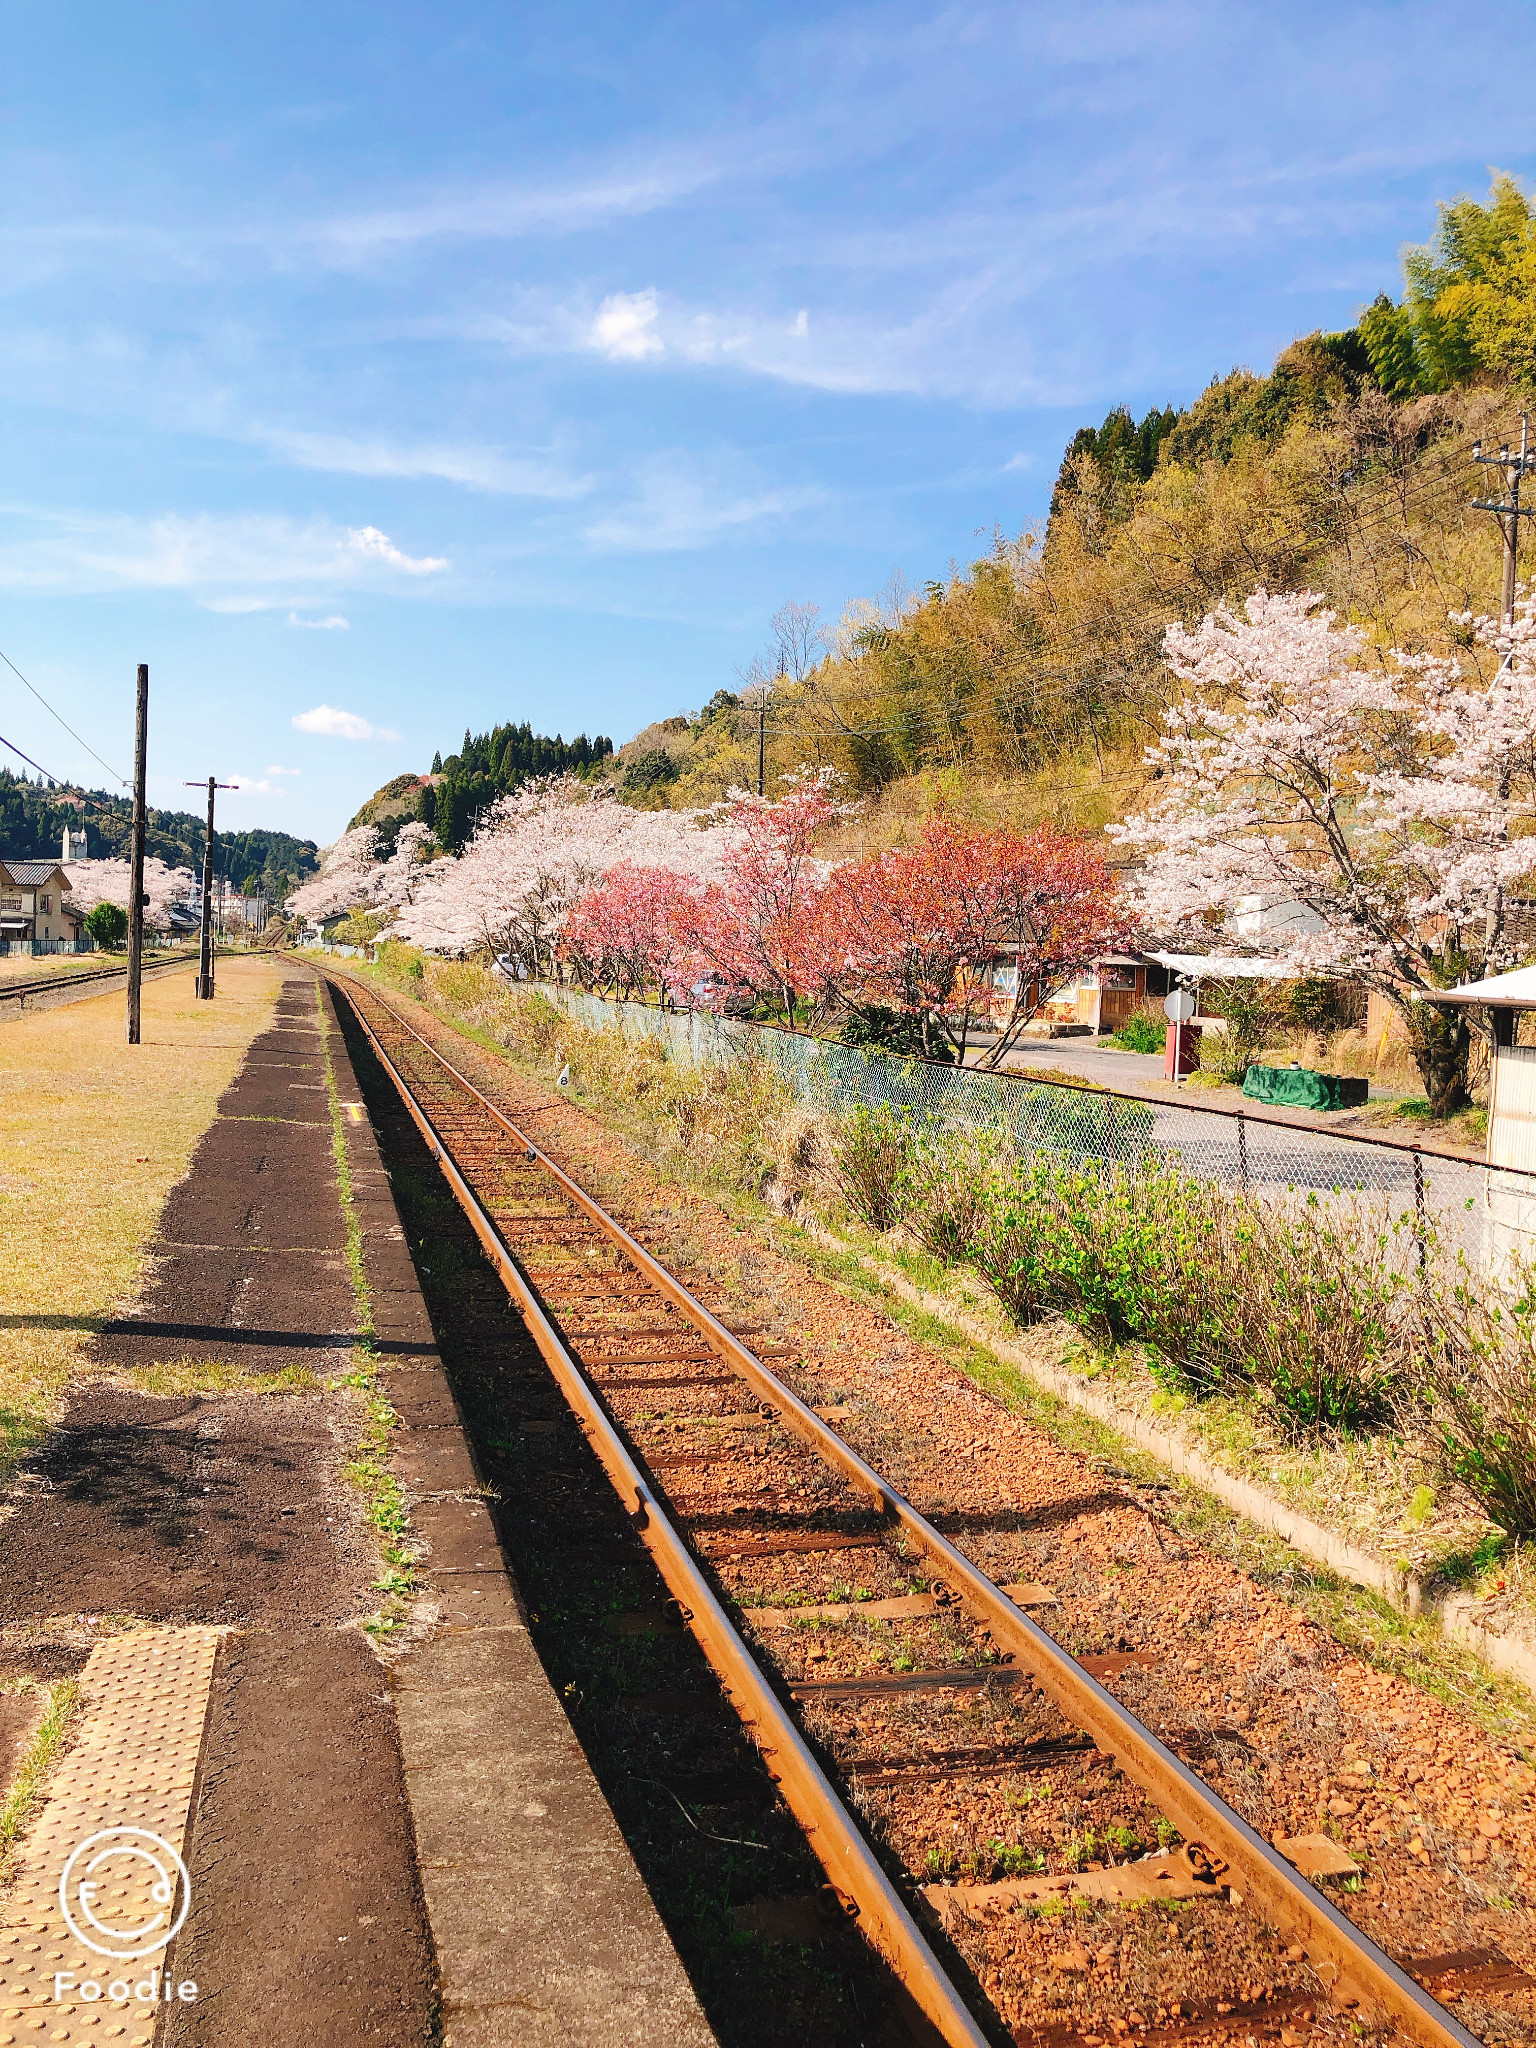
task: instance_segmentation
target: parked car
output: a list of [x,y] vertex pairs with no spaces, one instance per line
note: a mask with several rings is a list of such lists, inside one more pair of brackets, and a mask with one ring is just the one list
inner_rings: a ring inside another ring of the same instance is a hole
[[721,975],[710,973],[691,985],[690,994],[692,1006],[732,1018],[750,1018],[756,1007],[754,997],[744,992],[726,992],[728,986]]

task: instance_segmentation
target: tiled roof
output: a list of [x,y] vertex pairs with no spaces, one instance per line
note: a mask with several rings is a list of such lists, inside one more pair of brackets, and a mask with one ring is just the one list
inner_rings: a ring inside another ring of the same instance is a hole
[[50,879],[60,864],[55,860],[31,860],[11,861],[0,858],[0,864],[16,886],[25,887],[39,886]]

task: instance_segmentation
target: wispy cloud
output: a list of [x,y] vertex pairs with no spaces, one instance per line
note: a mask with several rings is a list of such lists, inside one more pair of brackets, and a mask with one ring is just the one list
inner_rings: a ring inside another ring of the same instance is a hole
[[553,460],[508,455],[494,448],[446,443],[397,444],[381,437],[361,437],[283,429],[263,429],[255,437],[276,454],[298,466],[319,471],[382,478],[437,479],[492,493],[556,501],[578,498],[591,489],[592,477],[562,467]]
[[819,486],[789,487],[767,484],[695,457],[668,455],[645,463],[629,496],[583,529],[582,537],[590,549],[604,553],[674,552],[701,548],[733,533],[779,526],[790,516],[824,503],[828,494]]
[[350,630],[350,622],[345,616],[334,614],[321,618],[307,618],[300,616],[295,610],[290,610],[287,620],[288,627],[323,631]]
[[355,741],[396,741],[401,737],[396,730],[377,726],[358,714],[323,704],[293,716],[291,723],[294,728],[306,733]]
[[263,771],[266,776],[296,777],[302,774],[301,770],[278,765],[270,765]]
[[201,600],[207,609],[234,615],[293,604],[303,588],[398,587],[434,577],[449,567],[445,556],[412,556],[377,526],[340,527],[321,520],[299,521],[265,515],[170,514],[146,519],[11,505],[0,527],[0,587],[65,593],[138,589],[208,592]]

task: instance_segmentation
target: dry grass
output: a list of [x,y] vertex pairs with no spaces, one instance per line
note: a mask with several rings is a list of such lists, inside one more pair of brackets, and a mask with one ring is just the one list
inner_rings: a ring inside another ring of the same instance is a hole
[[[97,972],[104,968],[122,968],[126,963],[126,953],[97,952],[85,955],[51,954],[34,956],[15,954],[0,955],[0,982],[38,978],[47,975],[67,979],[73,974]],[[190,966],[196,950],[152,949],[145,953],[145,966],[185,960]]]
[[154,1222],[256,1033],[269,1022],[281,973],[271,961],[254,958],[221,962],[218,999],[212,1006],[193,1001],[190,979],[177,976],[145,984],[142,1045],[125,1045],[121,990],[0,1025],[0,1228],[4,1243],[4,1306],[0,1313],[0,1481],[53,1414],[94,1328],[131,1299]]

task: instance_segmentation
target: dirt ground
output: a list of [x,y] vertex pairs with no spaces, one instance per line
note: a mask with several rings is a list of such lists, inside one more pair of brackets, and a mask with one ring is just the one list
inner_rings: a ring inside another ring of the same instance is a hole
[[289,967],[269,1026],[258,1034],[163,1210],[134,1307],[91,1340],[59,1421],[25,1462],[0,1537],[0,1673],[46,1681],[80,1665],[99,1632],[149,1622],[228,1626],[215,1675],[191,1853],[193,1912],[170,1957],[177,1976],[195,1975],[205,1996],[162,2023],[162,2038],[192,2048],[427,2042],[435,2030],[435,1974],[393,1721],[379,1661],[359,1623],[376,1608],[377,1554],[342,1468],[364,1420],[357,1396],[331,1383],[350,1368],[359,1310],[345,1256],[346,1228],[334,1167],[321,1020],[313,977]]

